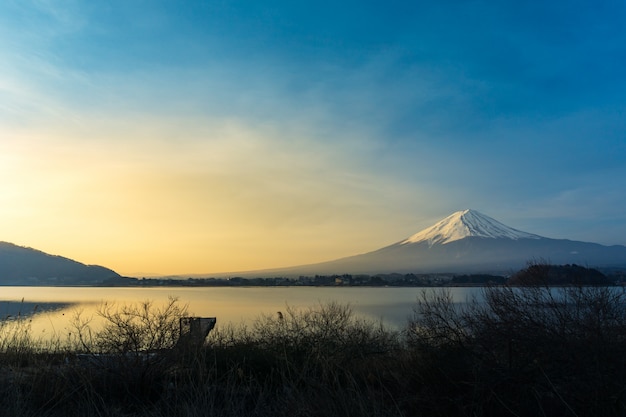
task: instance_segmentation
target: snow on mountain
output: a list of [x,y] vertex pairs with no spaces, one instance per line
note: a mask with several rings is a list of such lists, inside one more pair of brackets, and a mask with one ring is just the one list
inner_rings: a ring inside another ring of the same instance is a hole
[[519,270],[535,259],[544,259],[556,265],[574,264],[595,267],[626,267],[626,246],[605,246],[594,243],[548,238],[514,229],[474,210],[464,210],[455,213],[404,240],[373,251],[320,263],[260,271],[238,272],[238,276],[298,276],[360,274],[413,273],[421,274],[430,273],[474,273],[507,274]]
[[435,244],[445,244],[469,237],[497,238],[518,239],[541,239],[541,236],[521,231],[507,226],[490,217],[472,209],[468,209],[456,212],[430,227],[423,230],[398,243],[402,245],[416,243],[427,242],[431,246]]

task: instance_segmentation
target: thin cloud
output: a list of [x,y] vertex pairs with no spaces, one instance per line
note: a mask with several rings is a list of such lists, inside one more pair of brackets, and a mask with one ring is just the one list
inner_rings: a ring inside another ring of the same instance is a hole
[[[227,251],[242,247],[257,254],[245,266],[280,266],[280,251],[288,251],[292,263],[350,254],[398,240],[461,208],[477,208],[494,217],[520,219],[533,233],[563,235],[594,217],[618,218],[613,207],[624,206],[624,97],[625,6],[609,1],[595,5],[460,3],[407,4],[382,8],[376,3],[275,3],[269,6],[249,2],[169,4],[55,2],[43,0],[0,4],[0,131],[6,174],[0,186],[27,210],[3,209],[8,214],[2,228],[18,240],[43,239],[36,230],[46,230],[47,237],[73,230],[66,243],[69,251],[84,241],[92,221],[101,242],[120,241],[132,230],[133,248],[144,244],[160,252],[155,235],[162,228],[181,247],[197,246],[219,253],[220,269],[227,269]],[[585,237],[614,242],[623,227],[590,221]],[[564,212],[573,223],[548,222]],[[201,268],[200,248],[188,259]],[[135,265],[130,270],[154,270],[152,266]],[[8,228],[27,223],[33,229]],[[205,270],[219,266],[211,259]]]

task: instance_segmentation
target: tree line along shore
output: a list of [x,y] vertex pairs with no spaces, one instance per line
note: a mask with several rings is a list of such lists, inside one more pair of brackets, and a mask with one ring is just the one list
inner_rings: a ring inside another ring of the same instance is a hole
[[379,287],[383,286],[416,287],[465,286],[504,285],[519,285],[542,276],[549,285],[620,285],[626,281],[626,268],[605,268],[602,272],[598,269],[573,264],[561,265],[553,265],[543,262],[531,262],[525,269],[507,274],[472,273],[466,274],[434,273],[423,274],[409,273],[394,273],[370,275],[364,274],[319,275],[292,277],[264,277],[190,278],[171,277],[145,278],[114,277],[101,282],[105,286],[175,286],[202,287],[277,286],[348,286]]

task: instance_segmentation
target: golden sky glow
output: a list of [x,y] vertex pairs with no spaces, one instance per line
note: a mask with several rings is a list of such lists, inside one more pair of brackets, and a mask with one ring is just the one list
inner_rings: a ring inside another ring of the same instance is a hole
[[256,2],[245,0],[218,2],[25,0],[0,2],[0,239],[91,264],[100,264],[126,275],[210,273],[280,267],[330,260],[380,248],[403,239],[455,211],[472,207],[517,228],[545,236],[626,245],[626,165],[625,82],[626,6],[619,2],[573,6],[563,1],[507,4],[499,3],[398,2],[393,8],[382,2]]
[[[154,119],[148,133],[132,131],[132,140],[124,140],[130,133],[111,132],[112,141],[83,141],[62,131],[53,136],[47,133],[12,134],[14,139],[0,144],[2,185],[0,212],[4,239],[85,262],[102,264],[126,274],[166,274],[215,272],[265,268],[321,261],[375,248],[368,240],[377,235],[387,238],[384,223],[378,223],[376,210],[370,212],[363,207],[379,208],[381,204],[367,198],[380,185],[374,177],[352,172],[348,162],[341,162],[335,148],[306,143],[306,139],[285,141],[264,139],[262,129],[251,131],[231,123],[210,129],[211,141],[184,141],[180,143],[149,138],[159,122]],[[200,135],[193,130],[198,126],[189,126],[187,135]],[[363,222],[371,223],[373,227],[361,228]],[[346,224],[346,219],[352,219],[354,225]],[[354,156],[362,151],[354,148]],[[97,136],[107,136],[101,130]]]

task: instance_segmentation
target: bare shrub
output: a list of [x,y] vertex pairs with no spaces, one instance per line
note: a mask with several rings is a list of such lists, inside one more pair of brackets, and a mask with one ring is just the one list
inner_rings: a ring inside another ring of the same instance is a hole
[[445,378],[453,388],[438,395],[453,395],[457,404],[463,404],[475,414],[486,415],[505,413],[517,415],[533,415],[538,413],[566,415],[616,415],[626,411],[626,397],[623,387],[626,382],[626,361],[622,353],[626,335],[626,293],[619,287],[566,287],[528,286],[519,287],[487,287],[480,298],[471,300],[466,305],[455,305],[446,289],[432,296],[424,293],[417,304],[407,332],[408,339],[421,359],[427,358],[436,367],[430,369],[432,378]]
[[284,312],[278,312],[274,315],[265,315],[258,318],[254,324],[253,329],[257,344],[267,349],[272,349],[287,352],[300,352],[315,358],[353,358],[362,357],[375,353],[383,353],[398,347],[397,335],[385,328],[382,324],[356,317],[349,305],[332,302],[305,309],[297,309],[287,306]]
[[394,380],[389,371],[401,345],[397,333],[387,330],[380,323],[356,317],[349,305],[326,303],[307,308],[299,309],[288,306],[281,312],[259,316],[250,329],[246,327],[219,329],[209,337],[207,359],[214,355],[216,392],[225,387],[235,389],[213,397],[212,408],[227,409],[232,406],[219,400],[236,396],[242,398],[236,405],[246,404],[254,410],[247,415],[361,415],[366,416],[399,415],[398,410],[389,407],[393,400],[385,387],[386,382]]
[[230,326],[214,329],[205,345],[185,357],[175,344],[179,334],[179,319],[186,311],[171,299],[168,305],[161,307],[148,302],[132,305],[102,304],[98,317],[84,317],[80,311],[75,314],[73,331],[68,342],[69,350],[60,362],[48,363],[45,352],[37,352],[30,356],[39,361],[18,370],[0,368],[0,415],[95,416],[113,415],[154,416],[198,416],[202,415],[257,416],[391,416],[414,415],[405,405],[410,392],[404,378],[407,367],[404,345],[396,332],[386,330],[381,323],[357,318],[349,306],[331,303],[305,309],[287,308],[280,314],[261,316],[251,328]]
[[[98,323],[92,322],[92,318],[84,318],[79,311],[74,316],[74,334],[69,343],[78,349],[72,359],[65,375],[79,398],[106,398],[108,403],[123,410],[133,411],[139,408],[144,408],[158,401],[164,394],[168,380],[168,372],[176,360],[172,350],[180,337],[180,319],[186,315],[187,310],[185,306],[179,306],[177,298],[169,298],[168,302],[162,306],[157,306],[151,301],[134,304],[103,303],[97,310]],[[102,408],[105,404],[97,404],[96,410]]]
[[98,310],[98,315],[105,320],[103,327],[94,334],[93,341],[99,352],[107,353],[143,353],[152,351],[172,348],[178,340],[180,333],[180,319],[187,314],[187,306],[180,306],[176,298],[170,297],[167,304],[162,307],[155,307],[152,301],[145,301],[139,304],[123,305],[119,306],[113,303],[103,303]]

